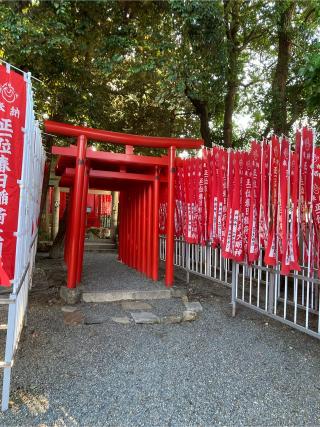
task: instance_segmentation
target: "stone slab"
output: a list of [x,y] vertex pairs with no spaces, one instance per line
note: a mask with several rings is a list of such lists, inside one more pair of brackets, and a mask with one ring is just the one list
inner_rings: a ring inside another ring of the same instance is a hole
[[161,319],[161,323],[166,324],[172,324],[181,323],[183,321],[183,317],[181,315],[173,314],[175,315],[170,315],[162,317]]
[[176,288],[178,287],[172,287],[171,289],[172,297],[177,298],[182,298],[186,296],[187,294],[187,289],[185,288],[180,288],[182,287]]
[[150,312],[131,312],[131,315],[133,319],[136,324],[155,324],[160,323],[160,321],[159,317],[154,314]]
[[77,325],[82,323],[84,319],[84,315],[79,311],[75,311],[71,313],[64,313],[64,323],[67,325]]
[[198,317],[198,313],[192,310],[186,310],[184,311],[183,312],[183,320],[184,322],[193,321],[197,319]]
[[122,309],[126,311],[137,310],[141,311],[142,310],[151,310],[152,308],[153,307],[149,304],[145,302],[141,301],[124,301],[126,302],[122,302],[121,305]]
[[186,310],[191,311],[195,311],[193,312],[199,313],[203,311],[203,308],[200,302],[195,301],[193,302],[184,302],[184,303]]
[[171,291],[167,289],[161,290],[139,291],[131,290],[120,290],[100,292],[82,292],[82,298],[84,302],[90,303],[126,301],[131,300],[146,300],[167,299],[171,298]]
[[124,324],[125,325],[130,324],[130,319],[126,316],[122,316],[124,317],[112,317],[111,319],[115,322],[120,324]]
[[77,307],[69,305],[65,305],[67,306],[63,306],[62,305],[61,310],[66,313],[71,313],[77,310]]

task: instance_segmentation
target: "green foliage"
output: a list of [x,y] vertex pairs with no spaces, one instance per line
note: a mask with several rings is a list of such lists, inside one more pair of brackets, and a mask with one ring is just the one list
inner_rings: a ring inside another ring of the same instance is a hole
[[[2,25],[0,36],[0,57],[25,70],[29,70],[45,84],[35,83],[37,112],[57,120],[123,132],[167,136],[200,136],[200,115],[206,113],[211,142],[222,143],[226,93],[229,79],[236,81],[234,114],[251,114],[251,125],[246,131],[234,125],[233,136],[235,145],[242,145],[249,137],[256,137],[268,127],[268,118],[273,107],[268,101],[277,60],[277,32],[281,11],[289,0],[269,2],[258,0],[211,1],[207,0],[73,1],[69,0],[33,1],[4,1],[0,3],[0,18]],[[301,119],[308,113],[318,122],[319,100],[319,49],[316,43],[318,2],[296,1],[292,29],[292,47],[286,91],[289,124]],[[231,29],[234,35],[233,41],[227,37],[226,17],[231,21],[238,6],[238,21]],[[47,145],[52,144],[52,139],[47,139]],[[232,58],[232,48],[236,55]]]

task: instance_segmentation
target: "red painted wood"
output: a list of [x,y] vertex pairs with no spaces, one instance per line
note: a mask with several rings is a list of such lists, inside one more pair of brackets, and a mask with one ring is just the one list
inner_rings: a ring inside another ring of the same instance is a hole
[[146,243],[145,241],[147,248],[147,277],[152,278],[152,224],[152,206],[153,192],[153,188],[151,184],[148,184],[147,201],[147,207],[148,205],[147,214],[147,234]]
[[146,274],[147,270],[147,248],[146,244],[147,232],[147,220],[146,222],[147,214],[147,189],[145,184],[143,187],[143,199],[142,220],[142,226],[143,224],[142,233],[142,243],[143,241],[142,248],[142,271],[145,275]]
[[152,248],[152,278],[155,282],[158,280],[159,262],[159,237],[158,239],[159,233],[159,193],[160,187],[158,166],[155,169],[155,174],[153,188],[153,234],[152,239],[153,237]]
[[123,218],[122,209],[123,197],[123,193],[122,191],[119,195],[118,217],[118,259],[119,261],[122,260],[123,243],[122,244],[123,236]]
[[77,159],[74,183],[73,201],[72,205],[70,238],[69,259],[67,282],[67,288],[76,288],[77,273],[78,253],[79,244],[78,243],[78,235],[80,228],[80,223],[82,200],[82,193],[85,168],[85,157],[87,140],[85,136],[81,135],[78,139],[77,154]]
[[138,253],[137,244],[137,237],[138,239],[137,232],[137,224],[138,220],[137,205],[137,196],[135,191],[133,194],[133,237],[132,241],[133,245],[133,266],[136,270],[137,266],[137,257]]
[[137,238],[138,248],[137,265],[137,269],[140,273],[141,271],[141,188],[140,185],[137,191],[138,210],[137,227]]
[[145,136],[119,133],[86,127],[77,126],[46,120],[44,123],[45,131],[48,133],[65,136],[76,137],[83,135],[92,140],[111,143],[124,145],[141,146],[157,148],[169,148],[170,146],[174,146],[178,148],[192,148],[194,149],[199,148],[204,145],[204,141],[200,139],[186,138],[175,138],[161,137]]
[[175,172],[175,147],[170,147],[169,152],[168,191],[168,201],[167,224],[166,247],[166,259],[165,282],[167,287],[171,287],[173,285],[174,277],[174,238],[174,194]]
[[64,257],[65,263],[68,267],[69,253],[70,238],[71,222],[71,213],[73,209],[72,210],[73,194],[73,188],[71,187],[70,189],[68,203],[68,207],[66,227],[65,245],[64,250]]
[[88,168],[86,167],[84,175],[82,194],[81,216],[80,217],[79,241],[78,255],[77,272],[77,284],[80,284],[82,277],[83,266],[84,248],[85,237],[86,223],[86,216],[87,218],[86,211],[87,206],[88,188],[89,179],[88,172]]
[[[148,156],[129,154],[115,153],[100,151],[94,151],[90,149],[87,149],[86,157],[88,160],[97,161],[104,164],[115,164],[120,166],[122,165],[139,166],[143,167],[159,165],[158,166],[168,166],[168,156],[162,157]],[[76,158],[76,149],[72,147],[68,147],[52,146],[52,154],[56,155],[61,157],[62,162],[66,163]]]

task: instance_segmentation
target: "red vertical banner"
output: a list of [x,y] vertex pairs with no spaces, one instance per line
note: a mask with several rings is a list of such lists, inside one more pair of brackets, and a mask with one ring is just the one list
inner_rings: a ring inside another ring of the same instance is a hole
[[199,172],[199,159],[194,157],[191,161],[192,170],[191,177],[191,188],[192,194],[191,192],[192,208],[192,217],[193,225],[192,225],[194,236],[194,243],[199,243],[199,218],[200,214],[199,209],[199,177],[200,179]]
[[283,273],[287,274],[291,270],[300,271],[299,260],[298,230],[297,214],[298,210],[298,196],[299,174],[299,167],[298,158],[297,154],[292,152],[290,155],[290,193],[291,203],[288,210],[288,225],[289,231],[287,237],[287,246],[285,249],[285,256],[282,267]]
[[209,181],[209,174],[208,155],[208,151],[205,149],[202,150],[203,154],[203,161],[202,165],[203,179],[203,201],[202,218],[201,223],[202,221],[202,244],[206,244],[206,243],[208,239],[207,229],[208,219],[208,205],[209,199],[208,195]]
[[186,199],[187,221],[187,228],[186,241],[189,243],[197,243],[197,210],[196,200],[197,198],[196,189],[195,164],[194,159],[187,159],[184,164],[185,168],[184,172],[185,188]]
[[261,168],[260,191],[260,218],[259,223],[260,241],[261,245],[265,248],[267,247],[268,236],[269,214],[269,177],[270,171],[271,149],[271,145],[266,142],[268,141],[263,140],[261,148]]
[[26,119],[26,82],[23,75],[17,73],[0,64],[0,257],[2,257],[4,270],[10,279],[14,278],[16,246],[16,237],[14,233],[17,233],[20,195],[19,180],[21,179],[24,141],[24,131]]
[[[244,257],[244,251],[247,244],[248,234],[248,230],[243,231],[243,219],[245,211],[244,200],[245,200],[244,196],[246,180],[245,179],[245,170],[248,165],[246,161],[247,157],[247,153],[243,153],[239,153],[238,167],[238,171],[236,171],[235,177],[237,177],[234,183],[234,189],[233,200],[236,200],[234,207],[233,228],[232,234],[233,246],[233,255],[232,259],[239,262],[243,261]],[[239,186],[237,181],[239,178]]]
[[296,139],[296,150],[299,157],[299,161],[301,169],[301,180],[299,185],[300,195],[300,213],[301,229],[302,235],[307,247],[307,225],[308,209],[311,202],[311,164],[312,158],[313,140],[312,131],[305,127],[303,127],[301,132],[297,132]]
[[204,219],[204,182],[203,167],[203,163],[202,159],[197,159],[196,182],[198,193],[198,197],[196,203],[198,208],[197,209],[197,215],[198,235],[198,239],[197,243],[205,244],[204,243],[203,229]]
[[314,174],[313,193],[312,198],[313,208],[312,213],[313,211],[313,220],[315,232],[316,248],[316,253],[318,273],[319,278],[320,256],[319,252],[320,238],[320,148],[315,148],[314,161]]
[[248,153],[242,153],[242,160],[244,167],[241,173],[241,202],[242,224],[242,235],[243,257],[247,257],[248,253],[249,236],[251,207],[253,203],[252,198],[252,152]]
[[288,178],[290,162],[291,158],[289,156],[289,143],[287,139],[283,137],[281,145],[280,168],[280,173],[279,177],[280,181],[280,188],[279,195],[280,197],[278,206],[279,206],[278,222],[279,224],[279,258],[282,262],[282,268],[284,264],[283,254],[285,254],[287,247],[288,221],[288,205],[289,201],[288,198],[288,194],[290,197],[290,188],[288,185]]
[[[207,225],[208,229],[207,232],[208,238],[213,246],[215,245],[216,225],[214,218],[216,217],[217,207],[217,201],[215,196],[216,186],[216,170],[214,160],[214,148],[207,152],[208,172],[208,195],[207,199],[208,207],[207,206],[208,214],[208,218]],[[216,210],[215,208],[216,205]]]
[[230,161],[228,183],[228,202],[226,224],[223,246],[223,256],[226,258],[236,259],[241,258],[243,251],[242,242],[238,240],[240,223],[241,222],[240,203],[241,202],[240,191],[241,186],[240,179],[240,165],[242,162],[239,152],[230,152]]
[[183,168],[178,166],[177,169],[175,183],[175,236],[180,238],[183,234],[183,193],[182,189],[183,181],[182,174],[183,176]]
[[163,185],[160,185],[159,210],[159,233],[162,234],[166,234],[167,230],[166,223],[167,225],[167,195],[168,193],[167,186]]
[[251,201],[249,217],[249,226],[248,249],[248,255],[247,253],[249,263],[253,262],[257,260],[259,256],[259,226],[260,216],[259,218],[260,210],[260,185],[261,163],[261,146],[254,140],[251,145],[251,154],[250,152],[251,160],[251,179],[252,183],[251,190]]
[[280,154],[280,146],[279,141],[277,136],[273,136],[271,146],[271,182],[270,209],[271,209],[270,216],[270,221],[268,237],[268,241],[265,254],[265,258],[264,260],[267,265],[275,266],[277,261],[277,228],[278,201],[279,170]]

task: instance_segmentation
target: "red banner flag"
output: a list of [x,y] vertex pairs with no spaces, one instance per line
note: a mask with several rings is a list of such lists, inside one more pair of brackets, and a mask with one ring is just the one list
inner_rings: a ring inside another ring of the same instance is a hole
[[314,173],[313,194],[312,198],[313,208],[313,219],[315,231],[315,239],[317,244],[315,249],[317,261],[318,275],[319,278],[320,264],[320,256],[319,252],[320,238],[320,148],[315,148],[314,161]]
[[268,210],[269,202],[269,178],[271,167],[270,163],[271,157],[271,145],[267,141],[263,140],[261,147],[261,178],[260,182],[261,194],[260,201],[261,199],[260,212],[260,219],[259,223],[260,239],[261,244],[265,249],[267,246],[268,236],[269,214],[269,208]]
[[254,140],[251,144],[251,160],[252,168],[251,177],[252,181],[251,192],[251,202],[249,218],[249,233],[248,256],[248,262],[251,263],[255,261],[259,258],[259,228],[260,200],[260,194],[261,152],[261,148],[259,144]]
[[209,174],[209,170],[208,159],[207,150],[203,149],[202,152],[202,163],[203,185],[203,198],[202,221],[202,233],[201,244],[205,245],[208,239],[207,229],[208,217],[208,198]]
[[219,160],[220,154],[220,150],[215,146],[210,153],[210,163],[209,161],[210,169],[210,188],[209,211],[209,236],[212,246],[215,247],[219,244],[218,222],[218,218],[219,200],[218,193],[221,188],[222,184],[219,179],[220,171],[220,164]]
[[18,227],[19,201],[20,195],[19,180],[21,179],[24,139],[26,116],[26,82],[23,75],[17,73],[0,64],[0,256],[3,262],[3,268],[10,280],[14,278],[16,247],[16,234]]
[[243,176],[240,177],[241,183],[241,201],[242,223],[242,234],[243,250],[243,254],[245,257],[248,253],[249,232],[250,224],[250,213],[252,202],[252,157],[251,153],[243,153],[242,155],[244,166],[244,168],[241,168],[242,174]]
[[312,158],[313,142],[313,138],[312,131],[305,127],[298,133],[297,138],[297,154],[299,155],[299,159],[301,171],[300,192],[300,213],[301,229],[302,235],[304,239],[306,248],[308,244],[307,233],[307,225],[308,209],[310,205],[311,201],[311,173],[312,175],[311,166]]
[[228,187],[229,189],[228,193],[229,197],[228,204],[226,225],[223,248],[223,257],[233,259],[239,261],[243,259],[243,245],[241,233],[242,224],[241,211],[241,201],[240,192],[241,187],[240,176],[244,173],[239,171],[241,168],[243,172],[243,161],[239,152],[235,153],[231,152],[230,157],[229,183]]
[[289,221],[289,211],[290,183],[290,179],[289,172],[291,165],[291,158],[289,148],[289,143],[287,139],[283,137],[281,145],[280,170],[280,184],[279,217],[279,243],[278,247],[279,251],[279,260],[281,260],[281,270],[282,274],[288,274],[290,270],[290,264],[288,254],[288,247]]
[[178,166],[177,169],[175,180],[175,232],[175,236],[180,238],[183,234],[183,219],[184,215],[183,208],[184,205],[183,200],[183,168]]
[[277,223],[278,201],[278,190],[279,172],[280,152],[280,148],[279,141],[277,136],[272,136],[271,155],[271,192],[270,209],[271,207],[270,220],[271,222],[269,228],[268,241],[264,260],[267,265],[275,266],[277,261],[277,242],[278,238],[277,233]]
[[296,153],[291,153],[290,173],[291,177],[290,193],[291,199],[291,205],[288,214],[288,224],[289,232],[287,238],[287,247],[285,251],[285,258],[283,261],[282,269],[285,275],[291,270],[300,271],[301,269],[299,263],[298,229],[297,217],[298,207],[298,192],[299,172],[299,168],[298,157]]

